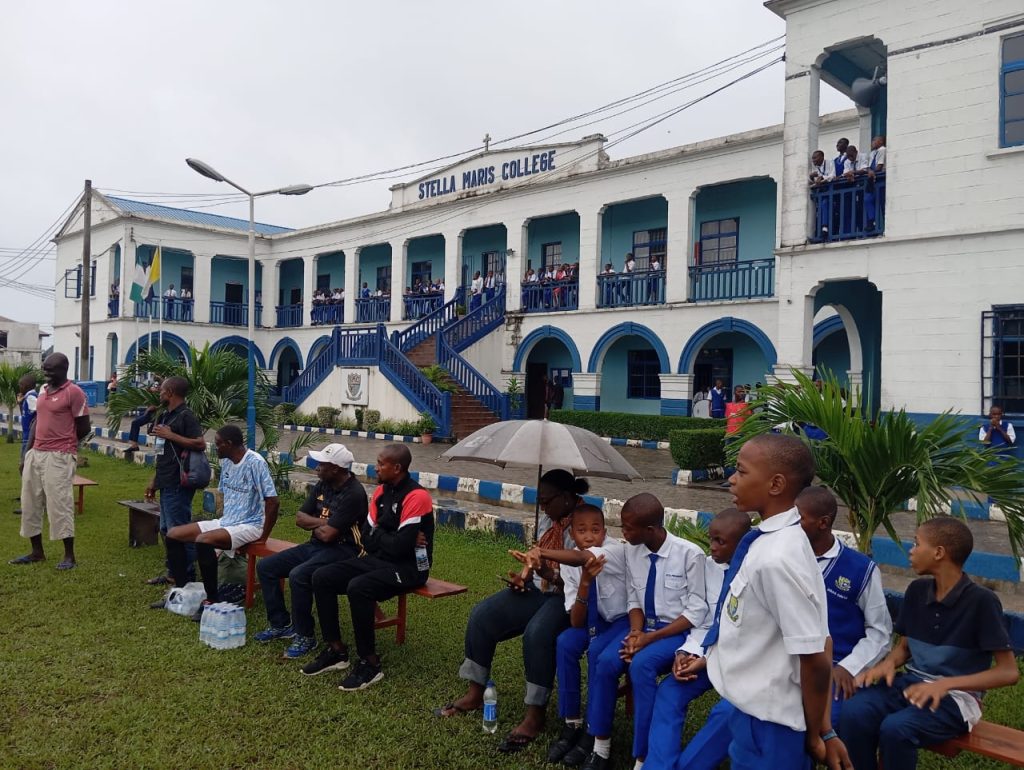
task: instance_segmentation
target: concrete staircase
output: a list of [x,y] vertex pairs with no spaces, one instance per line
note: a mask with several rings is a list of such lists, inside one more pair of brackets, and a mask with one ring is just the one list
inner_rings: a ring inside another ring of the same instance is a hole
[[[460,440],[481,428],[499,421],[498,416],[484,405],[480,400],[456,383],[458,390],[452,393],[452,432],[455,439]],[[431,366],[437,363],[436,354],[436,336],[432,335],[408,352],[405,356],[417,367]]]

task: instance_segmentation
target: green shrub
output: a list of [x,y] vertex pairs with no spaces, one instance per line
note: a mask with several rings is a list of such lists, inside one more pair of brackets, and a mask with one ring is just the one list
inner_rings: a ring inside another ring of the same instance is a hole
[[357,430],[357,423],[354,419],[345,417],[340,417],[336,419],[334,427],[341,430]]
[[298,426],[304,426],[319,427],[320,425],[318,416],[314,414],[308,414],[297,411],[292,415],[292,423]]
[[420,435],[420,425],[419,421],[401,420],[403,421],[397,421],[394,432],[395,435],[410,436]]
[[334,427],[336,420],[340,413],[340,409],[329,406],[322,406],[317,408],[317,423],[319,427],[330,428]]
[[274,419],[277,424],[290,424],[296,411],[296,405],[288,402],[281,402],[274,407]]
[[668,440],[671,431],[680,431],[716,428],[725,428],[725,419],[718,419],[675,416],[649,415],[613,412],[598,412],[563,410],[552,410],[549,417],[552,421],[584,428],[599,435],[620,438],[662,441]]
[[365,409],[361,407],[357,407],[354,411],[355,414],[356,430],[363,430],[364,421],[365,413]]
[[666,516],[665,528],[671,533],[693,543],[702,549],[706,555],[710,551],[710,543],[709,526],[704,524],[699,521],[695,522],[678,515]]
[[379,410],[367,409],[364,412],[363,430],[376,432],[381,421],[381,415]]
[[724,446],[725,428],[709,428],[707,429],[676,430],[670,431],[670,450],[673,458],[679,468],[689,470],[723,466],[725,461]]

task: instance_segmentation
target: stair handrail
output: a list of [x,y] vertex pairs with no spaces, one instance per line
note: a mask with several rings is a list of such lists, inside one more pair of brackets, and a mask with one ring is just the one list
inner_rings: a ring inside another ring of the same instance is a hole
[[378,368],[388,379],[418,410],[429,412],[437,423],[439,435],[446,436],[451,435],[451,393],[440,391],[405,355],[402,351],[388,336],[384,325],[380,324],[377,329],[379,344]]
[[442,328],[458,318],[456,308],[464,304],[464,288],[460,286],[456,290],[452,300],[426,315],[404,330],[392,332],[391,342],[404,353],[408,352]]
[[504,318],[505,294],[503,287],[494,297],[458,321],[443,328],[437,336],[437,362],[469,393],[480,401],[501,420],[509,419],[508,395],[499,390],[466,360],[459,353],[496,326]]
[[335,367],[343,365],[376,365],[380,355],[377,329],[342,330],[336,327],[332,331],[330,341],[317,356],[312,359],[296,379],[281,390],[281,400],[290,403],[299,403],[319,385]]

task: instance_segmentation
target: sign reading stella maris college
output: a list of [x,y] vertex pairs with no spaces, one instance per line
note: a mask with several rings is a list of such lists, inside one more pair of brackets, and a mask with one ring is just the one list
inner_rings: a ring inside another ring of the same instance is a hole
[[[499,168],[496,164],[462,171],[460,187],[458,175],[452,174],[418,183],[418,196],[420,200],[472,189],[494,183],[499,176]],[[501,163],[500,168],[500,180],[507,181],[539,173],[556,170],[555,162],[556,150],[552,149],[540,153],[536,153]]]

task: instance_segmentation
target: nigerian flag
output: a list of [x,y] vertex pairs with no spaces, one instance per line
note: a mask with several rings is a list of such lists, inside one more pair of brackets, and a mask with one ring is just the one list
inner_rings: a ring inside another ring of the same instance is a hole
[[145,269],[141,264],[137,263],[135,269],[129,294],[129,298],[136,303],[140,303],[144,301],[145,295],[146,273]]

